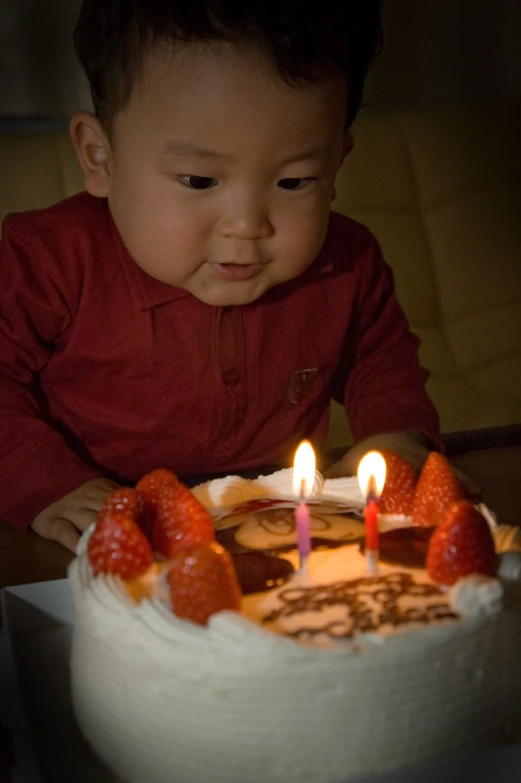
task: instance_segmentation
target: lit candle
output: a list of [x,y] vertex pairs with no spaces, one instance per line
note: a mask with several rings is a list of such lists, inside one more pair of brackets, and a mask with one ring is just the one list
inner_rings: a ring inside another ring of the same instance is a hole
[[369,573],[374,574],[378,573],[379,532],[378,527],[378,505],[385,481],[386,475],[386,464],[382,455],[376,451],[371,451],[366,454],[360,462],[358,469],[358,481],[362,492],[366,499],[366,505],[364,509],[366,559]]
[[296,508],[295,515],[297,538],[297,542],[301,571],[305,570],[307,563],[307,559],[311,551],[310,512],[305,499],[311,494],[315,476],[315,455],[311,444],[307,441],[302,441],[297,450],[295,456],[293,474],[293,490],[299,501]]

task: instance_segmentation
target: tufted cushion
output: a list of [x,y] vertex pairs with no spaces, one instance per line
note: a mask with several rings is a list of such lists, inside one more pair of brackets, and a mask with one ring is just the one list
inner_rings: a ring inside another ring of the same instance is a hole
[[23,134],[0,134],[0,169],[2,176],[0,187],[0,221],[9,213],[48,206],[81,190],[83,186],[81,175],[74,150],[67,133],[51,133],[47,134],[25,133]]
[[[335,209],[362,221],[375,233],[394,272],[398,295],[413,328],[422,341],[419,357],[432,374],[427,388],[440,414],[442,431],[448,432],[521,422],[521,149],[521,96],[484,105],[424,112],[361,116],[354,129],[355,147],[338,176]],[[332,445],[343,445],[350,436],[337,405],[334,410],[331,435]]]
[[[355,126],[355,149],[345,162],[337,181],[338,196],[332,207],[365,223],[374,231],[395,274],[398,295],[414,330],[422,338],[421,361],[432,372],[427,388],[440,413],[442,432],[454,431],[521,422],[521,232],[518,226],[521,209],[521,96],[495,103],[433,111],[360,116]],[[63,134],[0,135],[0,220],[8,212],[46,206],[80,190],[83,181],[68,136]],[[351,440],[343,411],[334,404],[330,437],[330,446],[346,445]]]

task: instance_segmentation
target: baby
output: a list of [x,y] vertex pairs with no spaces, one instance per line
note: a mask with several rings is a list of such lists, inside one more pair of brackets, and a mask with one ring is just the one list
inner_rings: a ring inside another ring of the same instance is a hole
[[336,174],[354,144],[350,129],[360,107],[366,73],[380,45],[380,0],[259,0],[252,2],[217,0],[83,0],[74,40],[91,88],[95,113],[79,112],[71,120],[70,133],[84,176],[85,192],[46,209],[6,218],[0,252],[2,283],[0,298],[0,516],[22,529],[29,528],[74,550],[80,534],[94,519],[107,494],[120,483],[131,484],[153,468],[166,467],[183,476],[250,471],[288,463],[300,439],[307,438],[323,450],[332,397],[344,404],[356,444],[328,473],[333,476],[352,473],[367,448],[391,448],[418,466],[439,442],[438,418],[423,388],[427,375],[417,361],[417,343],[395,298],[392,276],[371,233],[360,224],[330,211]]

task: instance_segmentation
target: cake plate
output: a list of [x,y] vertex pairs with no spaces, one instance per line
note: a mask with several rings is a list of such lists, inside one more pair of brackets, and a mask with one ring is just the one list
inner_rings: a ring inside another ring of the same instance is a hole
[[[1,606],[4,628],[0,636],[0,719],[11,733],[15,759],[10,783],[124,783],[105,768],[88,747],[78,728],[71,703],[69,665],[73,625],[73,607],[67,579],[2,589]],[[431,783],[460,783],[469,779],[476,783],[518,783],[521,779],[521,745],[510,748],[451,760],[445,762],[363,779],[349,783]]]

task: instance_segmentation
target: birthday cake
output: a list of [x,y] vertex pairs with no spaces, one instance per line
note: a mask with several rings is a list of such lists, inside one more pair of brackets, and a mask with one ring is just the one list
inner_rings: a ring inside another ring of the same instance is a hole
[[[151,495],[120,496],[101,513],[95,530],[86,532],[68,572],[76,614],[71,665],[73,703],[79,724],[90,745],[119,779],[133,783],[204,783],[334,783],[469,751],[521,740],[521,545],[517,530],[496,524],[490,515],[485,526],[495,545],[494,574],[473,572],[445,587],[433,580],[425,566],[426,558],[437,556],[445,534],[440,528],[413,526],[409,515],[381,514],[379,573],[368,575],[364,550],[363,500],[355,478],[322,481],[318,474],[309,500],[312,552],[303,572],[295,546],[294,504],[290,470],[252,481],[230,477],[198,486],[191,495],[212,515],[216,538],[232,556],[240,593],[230,587],[228,607],[202,618],[183,616],[184,587],[193,570],[182,546],[171,559],[150,559],[133,532],[126,531],[124,540],[134,542],[132,559],[127,551],[120,575],[99,564],[106,555],[97,528],[121,514],[143,514]],[[226,581],[219,571],[205,596],[210,603]],[[144,531],[160,552],[166,543],[145,524]],[[191,554],[218,544],[190,540]],[[476,541],[469,532],[469,552],[477,559]],[[171,574],[179,557],[184,558],[180,577]],[[197,509],[191,511],[197,530],[204,528]],[[139,577],[128,578],[140,557]],[[167,546],[177,546],[167,535]]]

